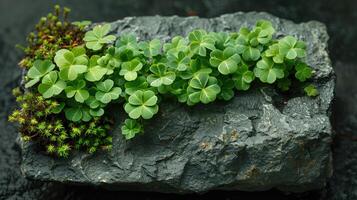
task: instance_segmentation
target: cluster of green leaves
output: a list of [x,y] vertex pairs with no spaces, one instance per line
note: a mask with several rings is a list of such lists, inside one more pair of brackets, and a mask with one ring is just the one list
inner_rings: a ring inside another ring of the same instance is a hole
[[[85,97],[85,92],[77,87],[81,87],[82,81],[67,86],[67,81],[60,78],[70,74],[72,79],[72,70],[80,70],[78,66],[72,66],[67,63],[62,63],[61,70],[52,62],[57,51],[63,48],[71,49],[84,43],[83,38],[85,34],[84,29],[91,23],[87,21],[70,23],[66,18],[70,10],[66,8],[61,9],[60,6],[55,6],[55,11],[42,18],[36,26],[36,30],[28,35],[28,47],[22,47],[26,56],[19,63],[24,69],[29,69],[26,78],[26,88],[32,88],[24,93],[18,88],[13,91],[20,108],[15,110],[9,117],[10,121],[17,122],[20,126],[20,131],[23,141],[32,141],[36,143],[49,154],[61,157],[66,157],[70,154],[71,150],[78,149],[93,153],[99,149],[111,150],[111,138],[109,129],[111,124],[107,117],[94,117],[87,122],[82,121],[74,123],[67,121],[62,111],[65,105],[62,101],[51,98],[60,94],[66,96],[63,92],[63,89],[67,89],[68,95],[79,101]],[[88,81],[98,77],[97,66],[89,64],[88,68],[89,72],[85,75]],[[98,109],[94,109],[92,115],[99,116],[104,110]],[[83,62],[83,56],[72,63],[76,64]],[[66,56],[70,55],[66,52]],[[58,71],[62,71],[61,75]]]
[[[301,60],[306,56],[306,44],[292,36],[287,36],[280,39],[273,39],[274,29],[269,21],[259,20],[251,30],[244,27],[238,32],[233,33],[219,32],[207,32],[203,30],[193,30],[187,37],[177,36],[170,41],[163,44],[160,40],[154,39],[150,41],[138,41],[135,35],[130,34],[122,35],[118,38],[112,35],[108,35],[111,29],[110,24],[98,25],[84,35],[85,45],[57,51],[53,60],[37,60],[28,71],[26,87],[35,88],[46,99],[55,100],[59,105],[50,112],[57,113],[64,113],[67,120],[74,122],[89,122],[95,118],[104,116],[108,105],[115,102],[122,103],[129,118],[124,122],[121,130],[126,139],[130,139],[143,132],[143,120],[149,119],[158,113],[160,101],[169,96],[174,97],[180,102],[191,106],[200,103],[206,104],[213,102],[217,99],[228,100],[233,98],[236,90],[247,91],[255,81],[265,84],[274,84],[283,91],[288,90],[294,80],[298,82],[304,82],[313,76],[313,70]],[[304,91],[310,96],[316,96],[318,92],[311,83]]]

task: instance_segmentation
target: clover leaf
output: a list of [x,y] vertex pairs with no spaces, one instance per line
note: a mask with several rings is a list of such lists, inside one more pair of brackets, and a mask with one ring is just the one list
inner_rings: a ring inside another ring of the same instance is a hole
[[115,46],[122,50],[122,51],[129,50],[132,52],[133,56],[136,56],[140,54],[139,47],[136,36],[133,34],[123,34],[116,42]]
[[219,85],[221,89],[221,93],[220,91],[218,98],[227,101],[233,98],[234,97],[234,93],[233,88],[234,90],[235,85],[234,81],[231,79],[219,79]]
[[115,68],[119,68],[122,62],[121,56],[123,52],[118,49],[118,48],[115,47],[111,47],[107,49],[106,54],[98,59],[97,62],[100,66],[105,67],[107,70],[107,75],[111,75],[114,71]]
[[85,104],[91,109],[96,110],[100,108],[105,107],[106,104],[103,103],[95,98],[95,96],[90,96],[85,100]]
[[178,73],[179,77],[186,80],[191,79],[194,75],[195,73],[200,72],[209,74],[212,73],[212,69],[211,65],[207,59],[199,58],[195,58],[197,59],[191,59],[190,63],[185,71],[179,72]]
[[291,36],[287,36],[279,40],[278,44],[279,46],[279,52],[287,58],[291,60],[297,58],[302,58],[306,56],[306,52],[305,50],[306,46],[304,42],[300,41],[298,41],[295,37]]
[[[74,104],[69,107],[65,108],[65,111],[64,109],[66,119],[71,120],[69,121],[77,122],[82,121],[87,122],[91,120],[92,118],[92,116],[90,112],[92,110],[85,106],[84,106],[80,104]],[[103,111],[104,113],[104,110]]]
[[70,51],[66,49],[62,49],[56,52],[55,59],[54,57],[55,62],[60,69],[60,71],[59,75],[61,79],[66,80],[72,81],[76,79],[77,78],[79,74],[84,74],[87,70],[88,58],[85,53],[85,49],[82,47],[75,47]]
[[177,55],[169,53],[167,57],[169,62],[168,61],[168,66],[172,68],[177,70],[178,71],[185,71],[188,67],[190,63],[191,60],[190,57],[183,52],[179,52]]
[[275,82],[276,80],[284,77],[284,71],[281,65],[274,63],[271,59],[267,58],[263,58],[262,60],[258,61],[255,68],[254,67],[254,72],[255,76],[259,78],[263,83],[267,83],[271,84]]
[[188,99],[194,104],[200,102],[206,104],[215,100],[218,94],[221,90],[215,77],[209,76],[209,74],[205,73],[196,73],[194,77],[190,80],[189,85],[187,89],[188,94]]
[[272,58],[275,63],[279,63],[280,64],[284,62],[285,55],[284,57],[284,55],[280,53],[279,49],[279,45],[276,43],[277,44],[270,45],[268,49],[264,52],[264,55],[267,57],[272,57]]
[[122,65],[122,67],[119,73],[120,75],[124,76],[124,79],[128,81],[132,81],[136,79],[137,77],[137,72],[142,69],[143,65],[138,59],[133,59],[133,60],[126,62],[125,61]]
[[86,82],[83,80],[77,80],[79,81],[75,81],[72,85],[66,87],[65,90],[67,98],[71,98],[74,97],[77,102],[82,103],[89,98],[89,93],[87,89],[86,91],[85,85],[86,87]]
[[223,51],[229,44],[231,40],[231,39],[230,35],[226,32],[217,32],[219,33],[214,32],[210,32],[209,34],[215,41],[215,46],[216,48],[221,50]]
[[256,40],[252,39],[253,35],[250,33],[249,29],[245,28],[241,28],[239,32],[239,34],[236,40],[236,44],[234,45],[237,52],[237,53],[242,54],[242,58],[246,61],[257,61],[260,57],[261,56],[260,51],[256,45],[260,44],[259,43],[257,39]]
[[169,85],[173,83],[176,77],[176,75],[174,72],[170,71],[168,71],[168,69],[164,64],[160,63],[158,64],[153,65],[150,67],[150,71],[154,74],[150,74],[147,78],[147,79],[151,86],[156,87],[158,87],[162,85]]
[[158,111],[158,107],[157,102],[158,99],[154,92],[150,90],[145,90],[147,91],[141,90],[139,90],[134,93],[128,98],[128,103],[126,103],[124,107],[125,111],[129,114],[129,117],[133,119],[137,119],[141,117],[145,119],[149,119],[153,117]]
[[83,115],[82,109],[79,107],[73,107],[69,108],[66,108],[65,111],[65,115],[68,120],[76,122],[81,120]]
[[95,117],[99,117],[103,115],[104,115],[104,109],[102,108],[98,108],[94,109],[90,109],[89,112],[91,116]]
[[206,31],[202,30],[196,30],[192,32],[191,32],[188,37],[190,42],[190,47],[191,51],[201,56],[206,56],[207,49],[212,50],[216,49],[215,48],[214,43],[215,45],[215,42],[213,38],[206,33]]
[[132,95],[135,91],[144,89],[148,88],[149,85],[145,77],[143,76],[141,76],[139,77],[133,81],[127,82],[125,84],[125,93],[129,95]]
[[63,80],[59,80],[58,78],[57,71],[52,71],[50,72],[42,78],[42,81],[40,85],[39,83],[38,90],[42,95],[45,98],[49,98],[58,95],[65,89],[66,85],[66,84]]
[[103,78],[103,77],[108,71],[108,69],[99,65],[98,62],[97,62],[100,57],[98,55],[94,55],[90,58],[89,63],[88,70],[85,74],[85,79],[92,82],[98,81]]
[[188,47],[188,43],[187,39],[182,37],[183,36],[176,36],[172,38],[171,43],[167,43],[163,45],[164,52],[167,52],[165,53],[177,56],[179,52],[183,52],[185,53],[187,52],[189,48]]
[[55,65],[49,60],[38,60],[34,61],[33,65],[29,70],[26,76],[33,80],[31,80],[25,84],[26,89],[27,88],[31,87],[40,81],[40,79],[55,68]]
[[310,78],[311,78],[313,72],[312,68],[307,65],[308,64],[303,63],[299,63],[295,66],[296,74],[295,72],[295,76],[299,81],[303,82]]
[[143,126],[135,120],[131,119],[126,119],[124,122],[123,126],[121,128],[122,134],[126,137],[124,138],[128,140],[133,138],[138,134],[143,132]]
[[122,91],[120,87],[113,87],[114,85],[114,81],[107,79],[106,81],[100,82],[96,84],[97,91],[95,94],[95,98],[99,101],[105,104],[106,104],[113,100],[118,99]]
[[86,47],[95,51],[96,51],[100,50],[103,46],[104,44],[108,44],[113,42],[116,38],[114,35],[107,35],[109,32],[111,28],[111,26],[110,24],[106,24],[104,25],[98,25],[94,27],[92,31],[87,31],[83,39],[86,43]]
[[188,97],[187,90],[188,84],[187,80],[181,79],[177,79],[173,84],[169,86],[170,88],[170,93],[176,95],[176,98],[177,96],[179,102],[186,102]]
[[160,54],[161,48],[161,44],[160,40],[156,39],[153,40],[149,42],[141,42],[139,43],[139,47],[143,52],[144,56],[151,58]]
[[259,32],[257,38],[258,42],[261,44],[266,44],[270,42],[272,38],[273,33],[274,35],[275,30],[272,26],[271,22],[264,20],[260,20],[256,22],[256,27],[255,29]]
[[232,47],[228,47],[222,51],[217,49],[211,52],[210,57],[211,55],[210,61],[211,65],[215,67],[218,67],[218,71],[222,74],[225,75],[233,73],[237,70],[238,64],[240,63],[241,59],[240,57]]
[[254,47],[248,46],[244,51],[242,55],[243,59],[247,61],[257,61],[260,57],[261,55],[259,49]]
[[312,84],[309,85],[304,88],[305,93],[309,96],[311,97],[315,97],[315,96],[319,95],[319,93],[315,86]]
[[233,75],[233,79],[235,84],[235,87],[239,90],[247,91],[250,87],[250,85],[255,78],[255,77],[253,72],[249,70],[248,66],[244,64],[242,64],[238,66],[238,68],[237,72]]
[[99,101],[93,96],[89,96],[85,101],[86,105],[88,105],[91,109],[95,109],[103,105],[105,105]]

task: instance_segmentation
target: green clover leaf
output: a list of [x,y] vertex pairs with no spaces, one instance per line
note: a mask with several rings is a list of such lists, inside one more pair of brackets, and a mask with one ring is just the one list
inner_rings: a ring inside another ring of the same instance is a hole
[[[260,57],[261,56],[260,51],[256,45],[260,44],[259,43],[257,39],[253,37],[254,35],[246,28],[241,28],[239,32],[239,34],[236,40],[236,44],[234,46],[237,52],[237,53],[242,54],[242,58],[246,61],[257,61]],[[259,33],[254,33],[257,34]]]
[[111,101],[119,98],[119,94],[120,95],[122,91],[120,87],[113,87],[114,85],[114,81],[107,79],[106,81],[100,82],[96,84],[97,91],[95,94],[95,98],[99,101],[105,104],[107,104]]
[[[64,109],[66,119],[67,119],[74,122],[78,122],[82,120],[82,121],[87,122],[91,120],[92,118],[92,116],[90,112],[92,110],[87,107],[88,106],[84,106],[81,104],[73,104],[72,106],[65,108],[65,111]],[[104,113],[104,110],[103,111]]]
[[313,72],[312,68],[307,65],[308,64],[303,63],[299,63],[295,66],[296,74],[295,72],[295,76],[299,81],[303,82],[312,77]]
[[82,110],[80,107],[74,107],[70,108],[66,108],[65,111],[65,115],[68,120],[76,122],[81,120],[83,115]]
[[256,22],[256,27],[255,29],[259,32],[257,36],[257,39],[260,44],[266,44],[270,42],[272,38],[272,36],[275,32],[274,28],[272,26],[271,22],[264,20],[260,20]]
[[190,42],[190,48],[192,52],[201,56],[206,56],[207,49],[212,50],[216,49],[214,45],[215,43],[214,39],[205,32],[207,31],[202,30],[196,30],[192,32],[191,32],[188,37]]
[[232,47],[227,47],[224,51],[218,50],[217,49],[211,52],[210,56],[211,56],[210,60],[209,60],[211,65],[215,67],[218,67],[218,71],[222,74],[225,75],[233,73],[237,70],[238,64],[240,63],[241,59],[240,57]]
[[111,26],[110,24],[107,24],[103,25],[98,25],[94,27],[92,31],[87,31],[83,39],[86,43],[86,47],[95,51],[96,51],[100,50],[103,46],[104,44],[108,44],[113,42],[116,38],[114,35],[106,35],[109,33]]
[[263,58],[262,60],[258,61],[255,68],[254,67],[254,72],[255,76],[259,78],[263,83],[267,83],[271,84],[275,82],[276,80],[284,77],[284,71],[281,65],[274,63],[271,59],[267,58]]
[[87,105],[92,109],[96,109],[100,107],[102,107],[106,104],[104,104],[98,100],[93,96],[89,96],[85,101],[86,105]]
[[158,107],[157,102],[158,99],[154,92],[150,90],[145,91],[143,90],[139,90],[134,93],[128,98],[128,103],[126,103],[124,107],[125,111],[129,114],[129,117],[133,119],[137,119],[141,117],[145,119],[149,119],[153,117],[158,111]]
[[98,81],[103,78],[103,76],[107,73],[108,69],[101,66],[97,63],[97,62],[100,57],[98,55],[94,55],[90,58],[89,63],[88,70],[85,74],[85,79],[92,82]]
[[253,72],[249,70],[248,66],[244,64],[242,64],[238,66],[238,68],[237,72],[233,75],[233,79],[235,84],[235,88],[236,86],[237,90],[241,90],[245,91],[249,89],[250,87],[250,85],[255,78],[254,74]]
[[183,52],[179,52],[177,55],[175,54],[168,53],[167,57],[169,62],[168,61],[168,66],[171,68],[176,69],[178,71],[185,71],[188,67],[190,63],[191,60],[189,56],[188,56]]
[[186,102],[188,97],[187,92],[188,83],[187,80],[181,79],[176,79],[174,83],[168,87],[170,87],[170,89],[169,90],[171,94],[173,94],[177,96],[179,102]]
[[134,138],[137,134],[143,133],[143,126],[136,120],[130,119],[126,119],[124,122],[124,123],[121,128],[122,133],[127,140]]
[[127,50],[131,51],[132,55],[135,56],[139,55],[140,54],[139,47],[136,36],[133,34],[123,34],[116,42],[115,46],[122,50],[123,51]]
[[125,84],[125,93],[129,95],[132,95],[135,91],[144,89],[148,88],[149,85],[145,77],[143,76],[141,76],[139,77],[133,81],[127,82]]
[[261,55],[259,49],[254,47],[248,46],[244,52],[243,52],[242,56],[244,60],[249,61],[257,61],[260,57]]
[[183,36],[176,36],[172,38],[171,43],[167,43],[163,45],[163,48],[165,53],[177,56],[179,52],[183,52],[185,53],[187,52],[189,48],[188,47],[188,43],[187,39],[182,37]]
[[98,108],[94,109],[89,109],[89,114],[94,117],[99,117],[104,115],[104,109],[102,108]]
[[71,98],[74,97],[77,102],[82,103],[89,98],[89,92],[85,89],[86,83],[84,80],[79,80],[77,81],[73,82],[71,86],[67,86],[65,89],[66,94],[67,98]]
[[100,66],[105,67],[107,70],[107,75],[111,75],[113,73],[115,68],[119,68],[122,62],[122,58],[121,60],[122,54],[123,52],[119,50],[120,49],[115,47],[111,47],[107,49],[106,54],[98,59],[97,62]]
[[139,43],[139,47],[143,52],[144,56],[151,58],[160,54],[161,48],[161,44],[160,40],[156,39],[153,40],[149,42],[141,42]]
[[122,67],[119,73],[120,75],[124,76],[124,79],[128,81],[132,81],[136,79],[137,77],[137,72],[141,70],[143,66],[143,64],[137,59],[133,59],[133,60],[126,62],[125,61],[122,65]]
[[191,59],[190,64],[189,64],[187,69],[186,70],[181,72],[180,70],[178,73],[179,77],[186,80],[191,79],[194,75],[195,73],[200,72],[209,74],[212,73],[212,69],[211,65],[207,59],[197,58],[195,59]]
[[158,87],[162,85],[169,85],[173,83],[176,77],[176,75],[174,72],[170,71],[168,71],[168,69],[164,64],[160,63],[158,64],[153,65],[150,67],[150,71],[154,74],[150,74],[147,78],[147,79],[151,86],[156,87]]
[[80,74],[86,73],[87,69],[88,59],[85,53],[85,49],[82,47],[75,47],[70,51],[66,49],[62,49],[56,52],[55,59],[54,57],[55,62],[60,69],[60,71],[59,75],[62,80],[67,80],[71,81],[75,80],[78,76]]
[[315,96],[319,95],[319,93],[315,86],[312,84],[309,85],[304,88],[305,93],[309,96],[311,97],[315,97]]
[[217,49],[221,50],[223,51],[226,47],[230,45],[231,39],[230,35],[226,32],[217,32],[219,33],[214,32],[210,32],[209,35],[214,39],[215,43],[216,50]]
[[278,44],[279,46],[279,52],[287,58],[291,60],[297,58],[302,58],[306,56],[306,52],[305,50],[306,46],[304,42],[300,41],[298,41],[295,37],[291,36],[287,36],[279,40]]
[[209,74],[205,73],[196,73],[194,77],[190,80],[188,88],[187,87],[188,97],[189,101],[193,103],[194,104],[200,102],[206,104],[215,100],[218,94],[221,90],[215,77],[209,76]]
[[248,38],[248,36],[250,32],[248,28],[242,27],[239,31],[237,38],[236,37],[235,42],[232,42],[228,45],[233,46],[234,46],[237,52],[237,53],[242,54],[245,52],[249,45]]
[[49,98],[58,95],[65,89],[66,85],[67,84],[63,81],[58,79],[57,71],[52,71],[50,72],[42,78],[42,81],[40,85],[39,83],[38,90],[42,95],[45,98]]
[[234,92],[233,90],[235,86],[235,82],[231,79],[219,79],[219,85],[221,89],[221,93],[220,91],[218,98],[227,101],[233,98],[234,96]]
[[279,49],[279,45],[276,43],[277,44],[270,45],[268,49],[264,52],[264,55],[267,57],[272,57],[273,61],[276,63],[280,64],[284,62],[285,55],[284,57],[284,55],[280,53]]
[[33,65],[29,70],[26,76],[33,80],[31,80],[25,84],[26,89],[27,88],[31,87],[40,81],[40,79],[51,71],[55,68],[55,65],[49,60],[36,60],[33,64]]

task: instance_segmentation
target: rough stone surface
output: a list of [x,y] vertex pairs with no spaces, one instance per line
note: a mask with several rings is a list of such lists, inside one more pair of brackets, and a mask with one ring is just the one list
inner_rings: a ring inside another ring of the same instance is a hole
[[[308,42],[307,62],[317,71],[313,81],[318,85],[320,95],[316,98],[310,98],[304,95],[291,97],[283,96],[270,87],[256,88],[249,92],[240,93],[232,100],[226,103],[221,102],[203,106],[188,107],[171,102],[160,105],[160,112],[156,118],[148,122],[145,134],[131,141],[125,141],[121,136],[118,122],[114,131],[113,148],[112,152],[102,152],[92,155],[78,152],[68,159],[54,159],[36,151],[33,144],[22,144],[22,161],[21,170],[26,177],[33,179],[95,185],[99,185],[116,190],[144,190],[179,193],[202,192],[214,189],[223,190],[237,190],[256,191],[276,188],[280,190],[300,192],[324,187],[327,180],[332,174],[332,162],[330,145],[332,140],[331,124],[329,119],[331,103],[334,95],[334,75],[326,49],[328,37],[324,25],[318,22],[295,24],[290,21],[280,19],[268,14],[251,12],[230,14],[216,18],[208,19],[193,17],[185,18],[175,17],[139,17],[127,18],[111,23],[114,33],[135,32],[141,40],[158,38],[166,41],[175,35],[185,35],[193,29],[200,28],[210,31],[238,31],[241,26],[253,26],[258,19],[268,19],[276,26],[278,36],[290,34]],[[124,116],[119,113],[117,121],[122,122]],[[116,112],[121,113],[122,109],[118,108]]]

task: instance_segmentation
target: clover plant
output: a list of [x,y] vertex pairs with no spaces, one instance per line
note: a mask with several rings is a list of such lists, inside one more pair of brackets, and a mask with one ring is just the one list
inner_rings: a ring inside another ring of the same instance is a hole
[[[59,156],[67,156],[70,150],[77,147],[88,147],[88,152],[95,152],[100,145],[108,146],[112,139],[103,133],[110,129],[105,120],[108,116],[108,106],[117,103],[123,105],[124,111],[116,110],[128,117],[122,124],[121,132],[126,139],[132,139],[137,135],[144,132],[144,121],[155,116],[159,110],[159,103],[169,97],[175,97],[180,102],[192,106],[199,103],[208,104],[218,99],[227,101],[235,97],[236,90],[245,91],[251,88],[255,83],[266,84],[271,84],[283,91],[287,91],[293,86],[304,86],[302,90],[309,96],[318,96],[318,91],[314,85],[304,83],[313,77],[314,73],[313,69],[303,62],[306,55],[306,47],[305,43],[292,36],[286,36],[279,39],[274,38],[275,31],[271,23],[265,20],[259,20],[251,30],[243,26],[238,32],[208,32],[204,30],[194,30],[185,37],[181,36],[176,36],[166,43],[154,38],[149,41],[138,41],[136,36],[132,34],[120,34],[118,38],[112,35],[108,35],[111,29],[110,24],[95,25],[92,30],[82,34],[82,42],[75,46],[58,49],[53,57],[45,57],[41,59],[37,59],[32,63],[26,76],[26,86],[40,101],[51,105],[46,108],[41,108],[34,119],[39,120],[45,120],[42,125],[39,121],[30,125],[21,117],[30,113],[26,105],[25,113],[17,112],[12,116],[12,120],[41,133],[41,139],[47,138],[47,153],[55,152]],[[72,26],[77,26],[82,30],[90,24],[77,22]],[[54,134],[55,129],[64,131],[58,135]],[[50,124],[57,120],[59,124]],[[92,135],[96,135],[91,139],[87,138]],[[63,126],[64,120],[69,122]],[[31,104],[38,101],[30,100]],[[51,120],[45,116],[52,116]],[[56,143],[51,142],[52,138]],[[46,130],[49,125],[50,129]]]
[[93,30],[87,32],[84,37],[83,39],[86,43],[86,47],[95,51],[96,51],[100,50],[103,46],[103,45],[111,43],[114,41],[115,41],[116,37],[112,35],[107,35],[109,32],[111,27],[109,24],[105,24],[103,25],[99,25],[94,27]]
[[137,118],[141,117],[144,119],[149,119],[153,117],[158,111],[158,107],[157,103],[158,99],[154,92],[150,90],[144,91],[146,90],[139,90],[130,95],[128,99],[128,103],[125,104],[125,110],[128,114],[130,118],[135,119],[139,119]]
[[55,66],[51,61],[47,60],[36,60],[33,64],[33,65],[29,70],[27,74],[27,77],[31,79],[31,80],[26,83],[24,87],[28,88],[34,85],[40,81],[40,79],[48,73],[52,71],[55,67]]

